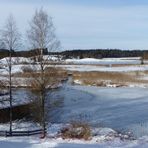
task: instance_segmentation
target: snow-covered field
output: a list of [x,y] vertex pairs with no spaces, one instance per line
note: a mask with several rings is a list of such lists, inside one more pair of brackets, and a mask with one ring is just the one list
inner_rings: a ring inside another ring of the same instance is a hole
[[[5,148],[100,148],[98,147],[105,148],[116,148],[114,147],[123,148],[139,148],[137,147],[147,148],[148,146],[148,137],[143,137],[136,140],[128,140],[126,135],[117,134],[114,130],[107,128],[98,128],[92,129],[92,135],[96,135],[91,138],[91,139],[87,141],[83,140],[69,139],[65,139],[65,140],[60,137],[57,137],[58,134],[61,128],[65,126],[66,125],[60,124],[53,124],[48,127],[48,133],[46,138],[44,139],[40,139],[40,135],[36,136],[26,137],[10,137],[4,138],[6,137],[0,137],[0,147]],[[34,125],[31,123],[26,123],[22,124],[18,122],[17,124],[17,122],[12,126],[16,126],[18,128],[25,126],[27,129],[27,127],[33,129]],[[0,125],[1,128],[5,129],[7,125]],[[121,138],[122,136],[122,140]]]
[[[134,65],[124,66],[112,67],[104,66],[88,65],[57,65],[54,67],[60,68],[67,69],[65,70],[71,71],[90,72],[94,71],[109,72],[123,72],[138,71],[147,71],[148,69],[148,65],[138,65],[132,66]],[[12,70],[12,72],[13,74],[18,73],[23,73],[23,67],[28,67],[28,65],[13,65]],[[2,69],[0,69],[0,75],[4,75],[8,74],[8,70],[4,68]],[[52,65],[47,65],[47,67],[52,67]]]
[[136,65],[120,66],[114,67],[104,66],[88,65],[56,65],[56,67],[64,68],[65,69],[71,71],[75,71],[86,72],[84,71],[89,72],[96,71],[100,72],[98,71],[105,72],[123,72],[138,71],[147,71],[148,69],[148,65]]
[[70,64],[68,63],[75,64],[86,64],[97,65],[95,64],[105,65],[120,64],[139,64],[141,63],[140,58],[141,57],[133,57],[129,58],[110,58],[96,59],[92,58],[78,59],[67,59],[66,58],[65,63]]
[[[132,58],[113,58],[99,59],[95,59],[89,58],[83,59],[77,60],[79,59],[68,59],[61,63],[63,64],[61,65],[56,64],[56,68],[57,67],[63,68],[70,71],[105,71],[118,72],[137,71],[144,71],[148,70],[148,65],[140,65],[140,58],[138,57]],[[30,59],[18,57],[19,58],[12,58],[13,65],[12,69],[12,73],[22,73],[23,71],[23,67],[27,67],[26,63],[30,63],[32,62]],[[8,67],[7,69],[8,62],[8,58],[5,58],[0,60],[0,74],[3,75],[8,74]],[[58,58],[53,56],[49,57],[45,56],[44,58],[46,59],[46,58],[50,61],[57,61],[58,59]],[[111,66],[114,65],[120,65],[118,66]],[[47,65],[49,67],[53,65]]]
[[[22,57],[12,57],[11,61],[12,59],[11,63],[12,61],[12,64],[20,64],[25,63],[29,63],[32,61],[28,58]],[[7,65],[9,62],[9,57],[1,59],[0,60],[0,64],[3,65]]]

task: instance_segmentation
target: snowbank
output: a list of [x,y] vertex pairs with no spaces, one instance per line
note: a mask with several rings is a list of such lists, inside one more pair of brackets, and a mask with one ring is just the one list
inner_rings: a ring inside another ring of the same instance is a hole
[[53,61],[61,61],[62,60],[62,56],[54,55],[45,55],[44,58],[44,60]]
[[[29,58],[21,57],[12,57],[11,61],[12,59],[12,64],[19,64],[26,63],[30,63],[30,59]],[[5,57],[7,58],[0,59],[0,64],[7,65],[9,62],[9,57]]]

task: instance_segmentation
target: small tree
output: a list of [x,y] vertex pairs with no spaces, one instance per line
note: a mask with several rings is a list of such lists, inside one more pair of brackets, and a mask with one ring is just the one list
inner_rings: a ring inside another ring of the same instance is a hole
[[2,43],[6,46],[4,47],[9,50],[9,59],[8,57],[7,62],[9,77],[9,95],[10,111],[10,135],[12,132],[12,52],[16,49],[17,49],[20,44],[20,33],[18,32],[18,28],[17,28],[15,20],[13,16],[14,15],[10,15],[7,20],[3,29],[1,32],[1,39]]
[[46,11],[45,11],[41,8],[40,10],[36,10],[36,11],[29,25],[31,26],[27,32],[27,36],[30,43],[33,49],[36,49],[37,55],[36,57],[38,62],[37,68],[38,72],[38,76],[33,78],[35,78],[35,83],[34,83],[37,88],[39,93],[40,93],[41,105],[41,123],[43,130],[43,137],[45,137],[45,132],[46,128],[45,121],[45,106],[44,108],[45,101],[45,97],[47,81],[46,76],[47,75],[45,72],[46,67],[48,58],[48,56],[45,57],[44,54],[44,50],[48,49],[48,51],[57,50],[59,47],[60,43],[57,39],[55,34],[55,30],[52,19],[50,16],[49,17]]

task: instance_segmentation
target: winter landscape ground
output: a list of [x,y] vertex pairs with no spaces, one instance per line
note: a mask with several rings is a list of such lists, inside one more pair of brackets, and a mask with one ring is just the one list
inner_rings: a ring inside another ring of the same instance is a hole
[[[60,84],[58,89],[49,93],[50,98],[54,100],[60,98],[64,99],[61,106],[51,110],[47,126],[47,137],[41,140],[40,135],[27,137],[0,137],[0,147],[5,147],[9,148],[18,147],[34,147],[32,148],[41,147],[46,148],[50,147],[69,148],[79,148],[86,147],[90,148],[107,147],[135,147],[148,147],[148,126],[147,109],[148,111],[147,98],[148,94],[147,89],[147,76],[148,66],[146,60],[144,65],[140,65],[140,58],[126,58],[94,59],[89,59],[89,58],[80,60],[74,59],[60,60],[60,62],[54,57],[46,66],[50,68],[53,67],[52,62],[57,62],[55,67],[67,71],[70,75],[68,81]],[[26,79],[30,79],[20,75],[24,73],[24,67],[29,67],[30,59],[20,57],[19,60],[13,59],[14,62],[12,70],[13,76],[13,83],[14,91],[13,96],[14,100],[13,105],[27,104],[29,100],[27,96],[29,92],[26,87]],[[60,131],[65,127],[69,126],[71,120],[80,120],[89,123],[91,130],[91,136],[89,140],[71,139],[63,139],[60,135]],[[35,122],[22,120],[15,120],[13,123],[13,130],[31,130],[40,127]],[[0,82],[7,84],[7,77],[8,73],[7,68],[7,60],[5,58],[0,60],[1,65],[0,74]],[[9,122],[4,124],[0,124],[0,130],[9,130]],[[6,108],[8,104],[7,102],[0,105],[1,108]],[[19,78],[15,77],[19,75]],[[52,117],[50,118],[51,113]]]

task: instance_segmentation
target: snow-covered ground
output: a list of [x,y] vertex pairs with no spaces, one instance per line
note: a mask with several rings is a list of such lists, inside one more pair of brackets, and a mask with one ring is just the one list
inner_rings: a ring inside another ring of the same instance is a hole
[[[13,65],[12,68],[12,74],[19,73],[23,73],[23,68],[25,67],[29,67],[29,65],[20,64],[18,65]],[[9,67],[4,67],[0,69],[0,74],[3,75],[8,75],[8,71],[9,73],[8,68]]]
[[[43,139],[39,139],[40,135],[36,136],[26,137],[10,137],[4,138],[6,137],[0,137],[0,147],[5,148],[100,148],[116,148],[114,147],[123,148],[139,148],[137,147],[147,148],[148,146],[148,137],[143,137],[136,140],[128,140],[126,135],[117,134],[114,130],[107,128],[102,128],[92,129],[92,135],[94,135],[91,139],[87,141],[83,140],[69,139],[65,139],[65,140],[60,137],[57,136],[62,127],[66,126],[62,124],[53,124],[48,127],[48,131],[47,138]],[[16,122],[19,124],[17,125],[16,123],[12,126],[15,126],[19,128],[21,127],[21,128],[25,126],[26,127],[25,130],[27,130],[27,125],[28,127],[28,129],[35,129],[33,124],[31,123],[22,123]],[[1,128],[5,129],[7,127],[5,126],[9,127],[9,125],[0,125],[0,129]],[[17,129],[17,128],[15,129],[16,131]],[[121,138],[122,136],[122,140]]]
[[[16,89],[13,89],[13,94],[12,92],[13,97],[12,95],[13,99],[13,103],[12,101],[13,106],[17,106],[15,105],[19,106],[17,105],[22,105],[30,103],[33,99],[33,94],[29,91],[28,91],[25,89],[18,89],[20,90]],[[2,108],[6,108],[10,106],[9,103],[9,98],[8,100],[9,96],[7,95],[2,95],[1,97],[0,95],[0,100],[7,100],[1,103],[0,101],[0,109]]]
[[53,55],[48,56],[50,55],[45,55],[44,58],[44,60],[53,61],[62,61],[62,57],[63,56]]
[[[63,68],[70,71],[80,71],[85,72],[85,71],[89,72],[94,71],[115,72],[123,72],[138,71],[147,71],[148,69],[148,65],[136,65],[132,66],[134,65],[122,66],[113,67],[103,66],[87,65],[56,65],[56,67]],[[13,74],[18,73],[23,73],[23,69],[24,67],[28,67],[28,65],[13,65],[12,70],[12,72]],[[6,69],[0,69],[0,73],[1,75],[5,75],[8,74],[8,70]],[[52,65],[47,65],[47,67],[52,67]]]
[[[31,64],[31,63],[35,61],[33,59],[35,58],[31,57],[30,58],[22,57],[12,57],[11,60],[12,64]],[[43,57],[46,62],[47,60],[50,61],[61,61],[62,57],[60,56],[52,55],[48,56],[50,55],[47,55],[43,56]],[[9,57],[4,58],[0,59],[0,65],[8,65],[9,61]]]
[[[71,71],[109,71],[118,72],[137,71],[144,71],[148,70],[148,65],[139,65],[140,63],[140,58],[138,57],[134,58],[113,58],[99,59],[95,59],[89,58],[83,59],[77,60],[79,59],[67,59],[62,65],[58,65],[57,63],[56,67],[60,67]],[[16,58],[13,57],[12,60],[13,64],[12,69],[12,73],[21,73],[23,72],[23,68],[29,66],[24,64],[26,63],[31,63],[31,60],[29,59],[20,57]],[[5,58],[0,60],[0,73],[1,75],[5,75],[8,74],[8,58]],[[44,56],[44,58],[49,60],[50,61],[57,61],[58,59],[58,57],[54,56]],[[120,66],[113,66],[111,65],[116,64]],[[122,64],[130,64],[128,65],[126,65],[122,66]],[[53,65],[47,65],[49,67]],[[130,65],[131,63],[133,65]]]
[[[66,70],[71,71],[89,72],[94,71],[109,72],[123,72],[138,71],[147,71],[148,69],[148,65],[138,65],[132,66],[128,65],[130,66],[125,66],[111,67],[103,66],[87,65],[56,65],[55,67],[66,69]],[[23,69],[24,67],[28,67],[28,65],[13,65],[12,68],[12,74],[19,73],[23,73]],[[8,73],[8,72],[7,68],[2,68],[4,69],[0,69],[0,74],[3,75],[7,75]],[[47,67],[52,67],[52,65],[47,65]]]
[[78,64],[93,64],[91,65],[99,64],[104,65],[119,64],[139,64],[141,63],[140,58],[141,57],[133,57],[129,58],[110,58],[96,59],[92,58],[76,59],[67,59],[66,58],[65,63],[69,64],[67,63]]
[[134,65],[130,66],[131,65],[125,66],[120,66],[114,67],[104,66],[88,65],[56,65],[56,67],[64,68],[65,69],[71,71],[75,71],[86,72],[84,71],[89,72],[94,71],[109,72],[123,72],[138,71],[147,71],[148,69],[148,65],[136,65],[132,66]]
[[68,140],[64,140],[60,138],[49,139],[51,138],[42,139],[35,137],[25,137],[21,138],[16,137],[10,138],[0,138],[0,146],[3,148],[139,148],[139,147],[143,148],[147,148],[148,146],[148,137],[144,137],[140,139],[132,141],[123,141],[117,138],[110,140],[106,140],[102,137],[100,135],[100,138],[94,138],[90,141],[74,140],[70,139]]
[[[12,61],[12,64],[17,64],[30,63],[31,60],[29,58],[21,57],[12,57],[11,61],[12,59],[11,63]],[[9,57],[5,57],[7,58],[0,59],[0,64],[3,65],[7,65],[9,62]]]

